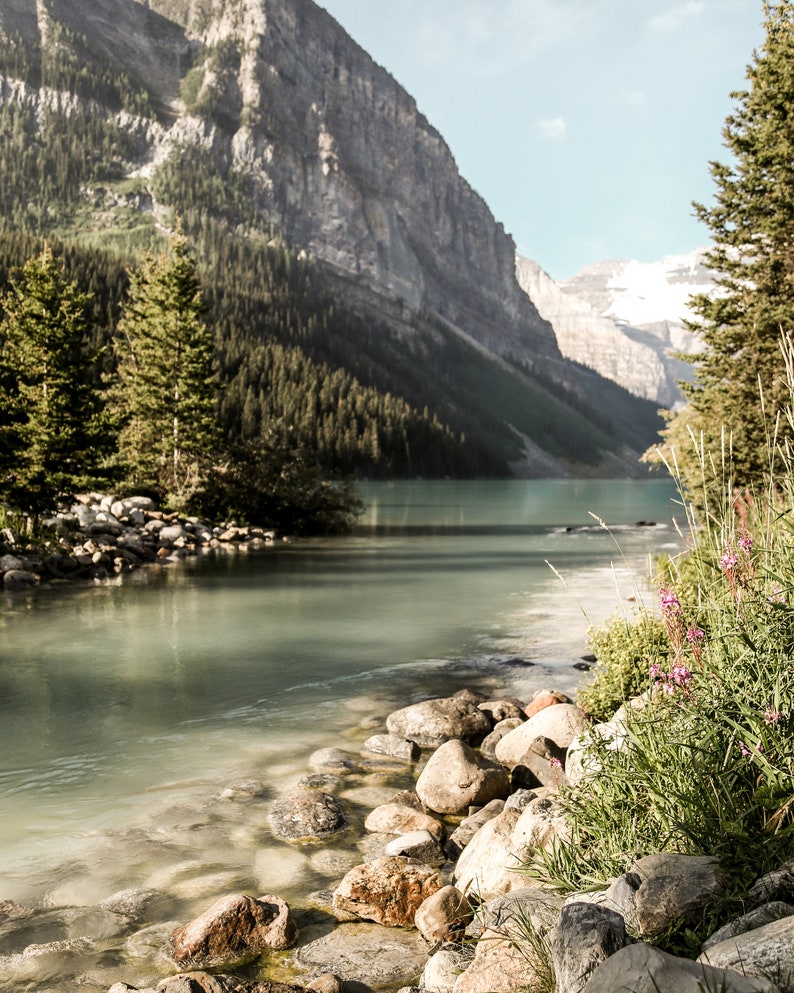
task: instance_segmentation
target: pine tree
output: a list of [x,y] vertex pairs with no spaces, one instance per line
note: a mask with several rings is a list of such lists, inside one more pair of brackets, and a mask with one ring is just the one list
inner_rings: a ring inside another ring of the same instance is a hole
[[119,453],[127,469],[129,486],[136,489],[152,490],[174,507],[185,507],[204,481],[215,456],[217,380],[213,367],[212,337],[203,316],[204,308],[196,264],[183,235],[179,232],[172,240],[170,254],[145,259],[138,271],[131,276],[130,296],[119,324],[117,348],[119,358],[116,409],[120,416]]
[[49,508],[57,497],[99,483],[96,468],[101,462],[98,427],[99,400],[89,381],[97,357],[87,349],[88,333],[85,312],[90,298],[64,277],[62,265],[47,246],[40,255],[29,260],[13,280],[0,305],[4,314],[0,330],[0,423],[4,440],[0,446],[0,494],[23,510],[37,512]]
[[743,489],[761,481],[768,467],[767,432],[774,427],[775,415],[789,400],[780,345],[781,332],[794,333],[794,50],[794,0],[764,0],[765,42],[747,70],[748,89],[732,94],[737,110],[727,118],[723,131],[724,143],[734,159],[731,165],[711,163],[711,171],[716,187],[714,205],[694,204],[696,215],[710,228],[713,244],[704,261],[716,274],[716,293],[694,297],[691,306],[698,319],[690,325],[699,332],[706,346],[705,354],[688,357],[696,363],[694,381],[683,387],[690,404],[669,420],[665,435],[667,444],[675,448],[684,481],[691,493],[697,492],[701,472],[697,457],[687,454],[689,431],[719,458],[721,444],[732,444],[734,485]]

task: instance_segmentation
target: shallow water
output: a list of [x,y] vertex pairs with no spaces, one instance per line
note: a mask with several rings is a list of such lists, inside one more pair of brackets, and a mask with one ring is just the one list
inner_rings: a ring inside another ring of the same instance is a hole
[[[267,825],[268,799],[306,773],[311,752],[329,744],[355,752],[391,709],[416,699],[449,694],[464,685],[525,698],[544,685],[572,692],[582,673],[573,667],[586,651],[585,629],[617,608],[631,612],[633,599],[643,594],[648,555],[678,548],[672,487],[666,482],[371,483],[361,488],[368,510],[354,536],[281,544],[250,553],[210,554],[97,586],[52,588],[2,598],[0,609],[0,897],[39,907],[88,906],[128,887],[152,887],[164,895],[157,919],[184,919],[227,891],[276,892],[299,903],[309,890],[333,886],[348,867],[370,853],[367,843],[296,848],[273,840]],[[340,791],[358,820],[402,783],[401,776],[364,772],[346,777]],[[109,943],[110,964],[97,964],[96,988],[159,974],[148,951],[139,959]],[[247,779],[261,782],[266,794],[254,800],[224,798],[224,788]],[[3,957],[20,949],[4,946],[0,934],[0,983]],[[7,989],[27,988],[6,975]]]

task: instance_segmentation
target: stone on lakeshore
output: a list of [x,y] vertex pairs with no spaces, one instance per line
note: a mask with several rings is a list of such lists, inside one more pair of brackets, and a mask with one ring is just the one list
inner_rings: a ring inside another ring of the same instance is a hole
[[328,747],[319,749],[311,754],[308,761],[309,767],[315,772],[339,772],[358,771],[358,766],[357,756],[338,748]]
[[625,946],[597,967],[583,989],[583,993],[680,993],[703,993],[708,990],[723,993],[780,993],[779,988],[768,980],[744,976],[738,972],[716,968],[674,956],[646,943],[640,943]]
[[774,901],[756,908],[722,926],[703,942],[701,951],[705,952],[711,946],[780,919],[794,915],[794,905],[780,901]]
[[268,895],[256,899],[240,894],[230,894],[217,901],[200,916],[172,933],[168,949],[169,957],[179,965],[189,964],[202,968],[236,965],[251,961],[267,950],[281,950],[293,947],[298,933],[289,906],[279,897]]
[[535,799],[539,796],[546,795],[549,791],[544,787],[534,789],[520,788],[515,790],[508,798],[505,803],[505,808],[512,808],[520,811],[524,809]]
[[545,933],[554,925],[563,907],[563,900],[559,895],[536,886],[524,886],[513,890],[506,894],[491,899],[479,907],[474,918],[468,928],[468,936],[479,938],[484,931],[503,931],[506,925],[526,920],[538,933]]
[[334,892],[333,903],[334,907],[389,927],[413,927],[416,910],[425,899],[442,888],[443,882],[439,873],[433,869],[416,861],[400,856],[387,856],[355,867],[347,873]]
[[179,539],[184,537],[186,533],[182,525],[178,524],[168,524],[159,529],[158,537],[160,541],[168,544],[172,544]]
[[570,840],[570,825],[564,813],[564,809],[552,794],[537,797],[521,811],[512,833],[512,851],[520,858],[524,858],[531,852],[549,848],[558,840]]
[[318,977],[308,984],[305,988],[313,993],[344,993],[344,980],[335,974],[329,972]]
[[347,982],[365,983],[374,989],[393,988],[399,984],[412,983],[421,972],[427,959],[427,947],[419,932],[384,928],[375,923],[341,923],[332,932],[295,949],[292,955],[297,965],[313,977],[332,972]]
[[275,802],[269,818],[274,835],[285,840],[297,840],[307,838],[324,839],[347,829],[350,824],[343,803],[334,796],[319,790],[296,789],[281,797]]
[[469,902],[456,886],[446,885],[423,901],[415,913],[415,925],[429,945],[434,945],[440,941],[455,941],[462,938],[473,912]]
[[639,934],[649,936],[658,935],[681,918],[687,923],[694,923],[704,908],[725,889],[727,879],[719,868],[717,859],[707,856],[690,856],[675,854],[661,853],[644,857],[636,862],[630,871],[637,874],[641,880],[635,896],[636,926]]
[[557,922],[550,934],[550,945],[556,980],[556,993],[581,993],[596,968],[630,942],[623,919],[616,912],[588,903],[572,903],[563,907]]
[[510,776],[504,766],[483,757],[463,741],[455,739],[444,743],[432,754],[416,782],[416,792],[423,804],[431,810],[443,814],[454,814],[464,812],[471,806],[483,805],[494,799],[505,799],[509,792]]
[[573,702],[567,695],[555,690],[540,690],[534,694],[532,699],[524,708],[524,714],[527,718],[531,718],[537,713],[546,708],[560,704],[572,704]]
[[490,719],[494,726],[507,719],[519,719],[522,723],[525,718],[524,713],[524,704],[516,698],[497,698],[499,699],[488,700],[479,704],[479,709],[485,713]]
[[3,573],[2,579],[4,588],[8,590],[19,590],[31,588],[39,582],[39,577],[35,574],[26,570],[20,569],[11,569]]
[[23,561],[19,557],[9,554],[0,555],[0,572],[6,572],[14,570],[23,570]]
[[697,961],[716,967],[733,969],[747,976],[768,977],[785,993],[794,992],[794,917],[787,916],[734,936],[712,945],[702,952]]
[[435,838],[440,839],[444,837],[445,831],[443,824],[436,818],[425,812],[417,798],[417,805],[412,805],[392,800],[373,809],[366,818],[364,826],[368,832],[401,835],[420,830],[428,830]]
[[544,736],[539,736],[531,742],[527,750],[513,770],[513,782],[518,778],[516,774],[519,769],[529,774],[526,778],[530,778],[535,781],[528,784],[530,788],[536,785],[549,787],[557,789],[568,782],[564,769],[565,751],[561,749],[550,739]]
[[22,905],[10,900],[0,900],[0,925],[8,921],[24,919],[33,915],[37,912],[33,908]]
[[406,762],[414,762],[420,757],[420,747],[414,742],[400,736],[392,734],[376,734],[367,739],[362,746],[362,755],[368,752],[378,755],[383,755]]
[[507,718],[498,722],[493,729],[483,740],[480,745],[480,750],[483,755],[490,759],[495,759],[495,748],[497,743],[508,733],[524,723],[525,718]]
[[236,979],[232,977],[214,976],[204,972],[191,972],[174,975],[162,980],[155,987],[139,988],[122,982],[116,983],[108,989],[108,993],[230,993],[241,989]]
[[434,748],[451,739],[460,739],[476,745],[491,731],[492,725],[486,714],[479,710],[480,698],[465,689],[451,697],[434,699],[407,706],[390,714],[386,722],[389,733],[395,734],[413,741],[422,748]]
[[453,989],[454,993],[514,993],[519,990],[534,989],[542,973],[543,963],[526,940],[522,930],[514,922],[497,931],[485,931],[477,943],[474,958],[468,968],[458,976]]
[[457,859],[465,847],[484,824],[489,820],[501,813],[505,806],[505,801],[495,798],[473,814],[463,819],[447,840],[445,851],[452,860]]
[[441,865],[445,860],[445,856],[438,839],[425,829],[402,835],[394,839],[387,844],[384,851],[385,856],[401,855],[428,864]]
[[157,890],[149,888],[135,888],[115,892],[95,905],[100,909],[106,910],[136,923],[144,921],[148,914],[150,919],[154,907],[159,903],[165,903],[165,897]]
[[495,750],[497,761],[511,768],[519,764],[523,756],[533,741],[539,737],[550,738],[558,749],[566,750],[571,742],[589,726],[587,719],[582,711],[575,705],[561,703],[541,710],[521,725],[510,732],[497,743]]
[[514,809],[505,809],[502,813],[486,822],[475,835],[463,851],[455,867],[452,881],[463,892],[477,894],[480,900],[487,900],[506,893],[522,884],[522,877],[512,871],[520,865],[514,854],[513,831],[521,813]]
[[473,952],[470,947],[458,945],[453,943],[445,943],[432,954],[426,963],[419,981],[419,990],[429,993],[452,993],[456,982],[462,971],[467,969],[472,962]]

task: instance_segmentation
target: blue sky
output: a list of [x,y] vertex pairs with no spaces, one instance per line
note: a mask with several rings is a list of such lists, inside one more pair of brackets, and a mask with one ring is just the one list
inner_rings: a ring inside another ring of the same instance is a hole
[[734,107],[729,94],[745,85],[745,69],[763,38],[761,0],[319,0],[320,4],[415,97],[420,110],[445,138],[462,173],[513,237],[520,253],[536,259],[556,280],[572,275],[586,264],[612,258],[634,258],[648,262],[708,243],[708,231],[692,217],[691,200],[709,201],[714,190],[707,164],[711,160],[728,161],[720,133],[726,116]]

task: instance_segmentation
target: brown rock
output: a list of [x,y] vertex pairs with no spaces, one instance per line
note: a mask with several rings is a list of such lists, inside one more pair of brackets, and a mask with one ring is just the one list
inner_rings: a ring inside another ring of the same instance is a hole
[[367,817],[364,825],[366,830],[375,833],[402,835],[411,832],[425,830],[438,839],[444,838],[445,830],[443,824],[437,819],[424,811],[419,803],[419,808],[392,800],[375,808]]
[[168,950],[170,957],[179,965],[189,964],[204,968],[243,963],[252,960],[265,951],[289,948],[296,942],[298,932],[288,905],[278,897],[269,895],[256,899],[240,894],[231,894],[218,900],[200,916],[172,933]]
[[416,783],[416,791],[423,804],[432,810],[440,813],[453,814],[467,811],[470,806],[484,805],[495,799],[505,799],[509,793],[510,777],[504,766],[483,757],[463,741],[451,740],[441,745],[431,756]]
[[360,917],[386,926],[401,927],[413,927],[416,910],[427,898],[442,888],[443,882],[440,873],[427,866],[402,856],[387,856],[355,867],[348,872],[334,892],[333,901],[334,908],[354,913]]
[[528,719],[547,707],[562,704],[571,704],[573,701],[563,693],[556,691],[542,690],[538,692],[524,709],[524,713]]
[[432,946],[439,941],[455,941],[463,936],[468,922],[472,916],[472,909],[466,898],[457,887],[448,884],[430,896],[420,905],[415,914],[415,925],[427,942]]

